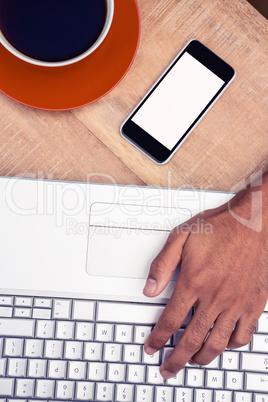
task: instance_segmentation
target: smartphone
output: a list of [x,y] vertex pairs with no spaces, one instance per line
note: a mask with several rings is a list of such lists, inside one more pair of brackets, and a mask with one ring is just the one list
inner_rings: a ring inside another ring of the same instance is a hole
[[234,69],[200,42],[194,39],[188,43],[176,57],[122,125],[120,130],[123,137],[127,139],[134,145],[141,150],[155,162],[161,164],[166,163],[209,109],[235,77]]

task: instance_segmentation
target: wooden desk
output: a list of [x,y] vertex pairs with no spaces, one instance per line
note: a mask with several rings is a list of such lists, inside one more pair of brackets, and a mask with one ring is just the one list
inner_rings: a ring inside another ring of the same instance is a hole
[[[119,85],[101,100],[76,110],[63,112],[51,112],[33,109],[18,103],[0,93],[0,176],[46,177],[55,179],[134,184],[205,188],[223,190],[233,189],[241,179],[248,177],[252,172],[268,163],[268,138],[267,125],[268,105],[266,92],[268,67],[267,58],[267,20],[245,0],[138,0],[141,19],[141,37],[138,52],[131,68]],[[156,165],[122,138],[119,133],[121,123],[179,51],[192,38],[199,39],[233,66],[237,73],[235,80],[192,133],[168,164],[161,166]]]

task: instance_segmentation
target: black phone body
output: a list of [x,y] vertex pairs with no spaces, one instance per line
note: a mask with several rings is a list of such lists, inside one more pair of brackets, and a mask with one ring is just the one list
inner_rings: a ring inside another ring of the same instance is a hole
[[161,76],[121,126],[121,134],[144,153],[157,163],[161,164],[167,162],[209,109],[235,77],[234,69],[200,42],[194,39],[187,44],[171,63]]

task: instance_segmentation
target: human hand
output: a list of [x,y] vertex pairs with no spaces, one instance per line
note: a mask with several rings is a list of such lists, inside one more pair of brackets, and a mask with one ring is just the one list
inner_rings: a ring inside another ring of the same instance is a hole
[[[181,267],[174,291],[165,309],[144,345],[146,353],[152,354],[162,348],[168,340],[181,326],[190,309],[194,306],[195,312],[174,349],[160,367],[160,372],[164,378],[172,378],[188,362],[200,365],[208,364],[227,347],[236,348],[249,343],[258,320],[265,306],[268,295],[268,207],[260,208],[268,186],[268,180],[264,182],[265,188],[249,189],[237,194],[229,205],[202,213],[172,231],[164,247],[152,264],[144,291],[145,296],[152,297],[159,295],[167,285],[180,261]],[[196,230],[198,222],[203,226],[210,227],[212,231],[193,233],[193,223]],[[250,215],[250,225],[244,225],[237,216],[247,219]],[[260,197],[252,202],[252,192],[258,190]],[[262,230],[259,229],[262,222]]]

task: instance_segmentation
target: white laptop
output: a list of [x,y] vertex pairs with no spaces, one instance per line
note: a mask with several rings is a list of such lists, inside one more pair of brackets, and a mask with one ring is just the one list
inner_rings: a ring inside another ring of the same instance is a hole
[[[163,293],[155,299],[147,299],[142,292],[151,262],[162,248],[172,228],[204,210],[216,207],[228,201],[234,194],[220,192],[67,182],[11,178],[0,178],[0,402],[66,401],[163,402],[185,401],[190,402],[209,401],[266,402],[268,394],[268,307],[261,316],[251,343],[236,351],[226,350],[206,367],[193,367],[188,364],[174,378],[164,381],[158,367],[176,344],[193,312],[189,312],[182,326],[159,352],[149,357],[143,350],[144,342],[162,312],[175,284],[177,272]],[[200,230],[208,229],[201,225]]]
[[[0,263],[2,292],[13,294],[73,297],[126,301],[148,302],[142,292],[151,262],[163,246],[171,229],[203,210],[216,207],[228,201],[234,194],[221,192],[114,185],[38,180],[5,177],[0,179]],[[164,302],[170,295],[174,284],[173,280],[170,285],[157,300],[150,300],[150,302]]]

